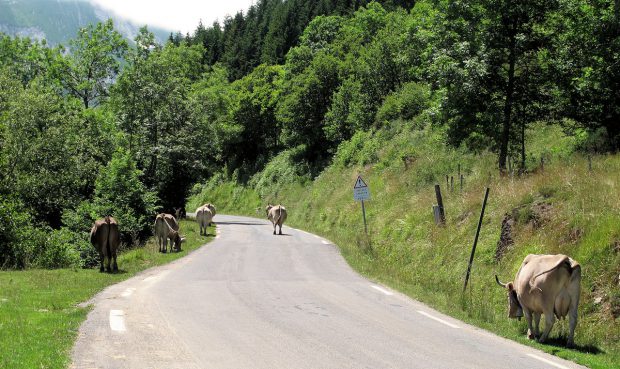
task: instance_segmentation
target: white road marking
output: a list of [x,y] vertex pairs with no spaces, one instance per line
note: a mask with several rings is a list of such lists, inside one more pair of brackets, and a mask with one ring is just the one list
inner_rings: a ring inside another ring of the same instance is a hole
[[555,367],[562,369],[570,369],[567,367],[562,365],[546,359],[542,357],[538,356],[534,354],[527,354],[527,356],[531,357],[538,360]]
[[371,285],[371,287],[389,296],[393,295],[393,293],[385,289],[375,285]]
[[439,322],[453,328],[460,328],[460,327],[456,325],[439,318],[420,310],[418,310],[419,313],[429,318]]
[[128,288],[120,295],[123,297],[127,297],[131,296],[136,289],[137,288]]
[[328,245],[331,243],[325,240],[321,240],[322,243]]
[[124,312],[121,310],[110,310],[109,317],[110,327],[112,331],[123,332],[127,331],[126,330],[124,315]]

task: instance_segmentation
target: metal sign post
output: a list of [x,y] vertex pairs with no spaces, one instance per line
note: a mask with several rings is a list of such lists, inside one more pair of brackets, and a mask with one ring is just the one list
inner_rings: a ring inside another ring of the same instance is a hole
[[365,233],[368,234],[367,228],[367,224],[365,210],[364,200],[370,199],[370,193],[368,185],[364,182],[362,178],[358,174],[358,176],[353,189],[353,196],[355,201],[361,201],[361,203],[363,218],[364,223]]

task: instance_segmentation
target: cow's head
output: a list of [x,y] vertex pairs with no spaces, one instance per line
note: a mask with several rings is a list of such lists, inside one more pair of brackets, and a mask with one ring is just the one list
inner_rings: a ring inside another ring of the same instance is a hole
[[185,243],[185,237],[183,237],[177,232],[175,232],[174,241],[174,245],[176,250],[181,250],[181,245],[184,241]]
[[516,291],[512,282],[507,283],[503,283],[499,281],[499,280],[496,274],[496,282],[501,286],[507,289],[508,293],[508,304],[509,308],[508,317],[513,319],[517,318],[519,319],[523,316],[523,312],[522,307],[518,299]]

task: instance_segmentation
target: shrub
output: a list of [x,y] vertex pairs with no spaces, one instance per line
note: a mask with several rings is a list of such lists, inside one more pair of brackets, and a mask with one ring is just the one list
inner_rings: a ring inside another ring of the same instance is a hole
[[41,232],[32,225],[32,218],[23,205],[20,200],[10,197],[0,199],[0,268],[16,268],[20,269],[28,267],[33,261],[34,250],[36,249],[36,245],[42,242]]

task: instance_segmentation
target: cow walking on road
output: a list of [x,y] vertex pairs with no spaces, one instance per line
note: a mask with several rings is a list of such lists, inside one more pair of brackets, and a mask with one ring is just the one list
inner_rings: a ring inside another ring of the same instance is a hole
[[[117,221],[112,216],[106,216],[105,218],[95,221],[90,234],[90,241],[98,252],[100,256],[100,272],[104,272],[104,263],[105,265],[105,271],[109,272],[114,271],[114,272],[118,271],[117,258],[117,252],[120,242],[120,233]],[[112,268],[110,266],[112,260]]]
[[509,305],[509,318],[519,318],[525,314],[528,326],[528,338],[535,339],[539,334],[539,326],[541,315],[545,315],[545,329],[538,341],[542,343],[547,339],[557,317],[561,319],[569,315],[569,334],[567,340],[567,346],[572,347],[574,343],[574,332],[577,322],[578,307],[580,295],[581,267],[576,261],[565,255],[539,255],[529,254],[524,260],[513,282],[505,283],[500,282],[496,274],[496,280],[499,285],[507,289]]
[[215,208],[212,209],[209,205],[214,206],[210,204],[206,204],[196,209],[196,219],[199,225],[200,229],[200,235],[207,235],[208,227],[212,222],[212,219],[215,213]]
[[166,253],[168,246],[168,240],[170,240],[170,251],[181,251],[181,245],[185,240],[185,238],[181,237],[179,233],[179,225],[175,217],[170,214],[161,213],[157,215],[154,226],[155,230],[155,234],[160,252]]
[[282,235],[282,226],[287,217],[287,211],[282,205],[278,205],[274,206],[270,204],[266,208],[267,214],[267,218],[272,222],[273,226],[273,234],[276,235],[276,227],[279,226],[279,235]]

